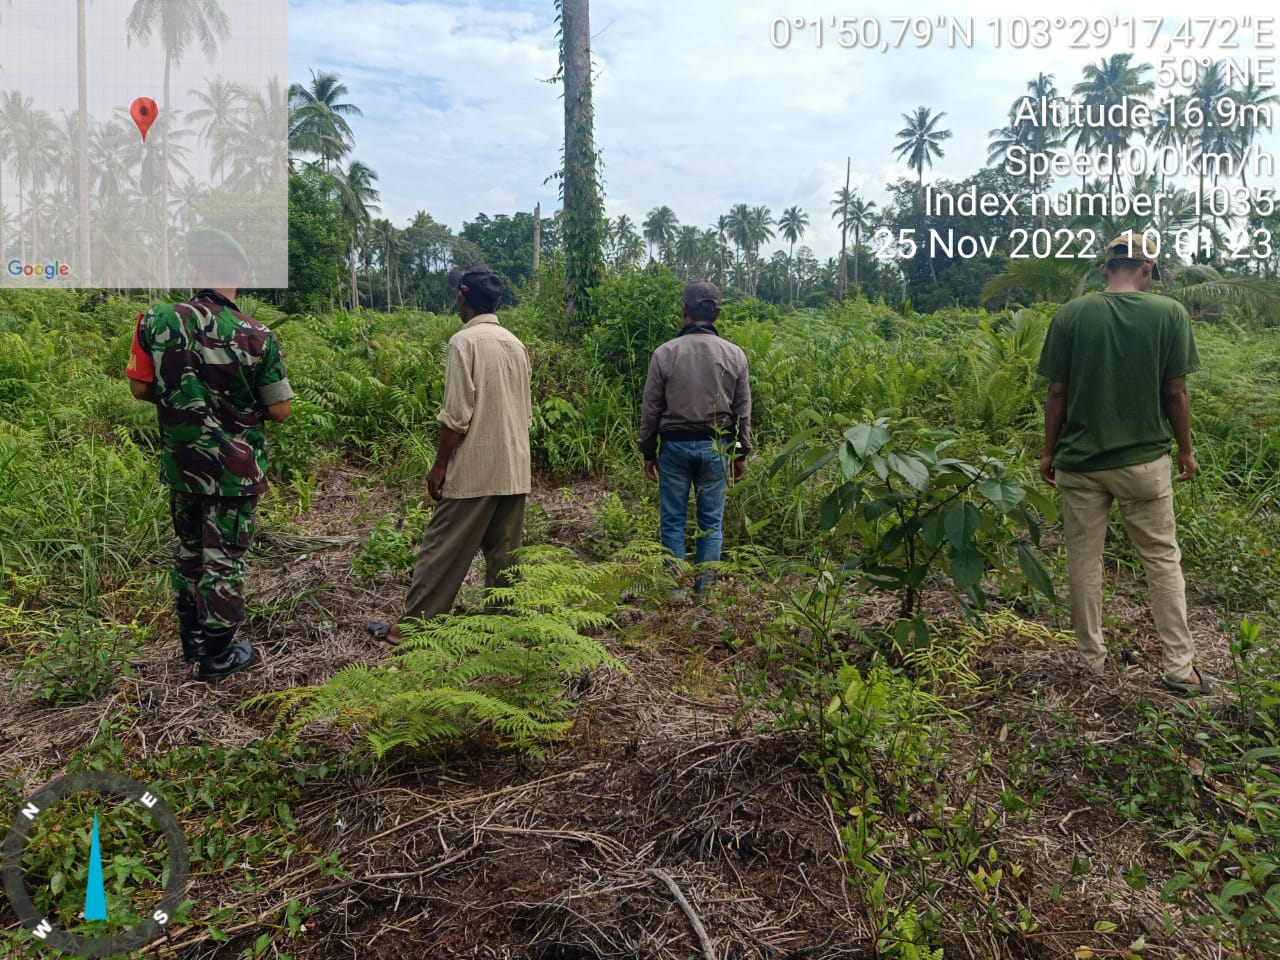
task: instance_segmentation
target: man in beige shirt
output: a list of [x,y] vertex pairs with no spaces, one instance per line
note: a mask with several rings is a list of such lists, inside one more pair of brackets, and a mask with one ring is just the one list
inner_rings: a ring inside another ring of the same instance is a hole
[[[444,401],[440,413],[441,439],[434,465],[428,475],[428,492],[437,501],[417,559],[401,620],[428,619],[450,611],[477,550],[484,552],[487,588],[509,585],[506,572],[513,562],[512,554],[521,544],[526,500],[531,484],[529,429],[531,424],[530,363],[525,345],[500,323],[495,313],[502,291],[501,279],[487,267],[449,274],[464,328],[450,339],[447,350]],[[400,626],[370,621],[365,628],[376,638],[394,644],[400,641]]]

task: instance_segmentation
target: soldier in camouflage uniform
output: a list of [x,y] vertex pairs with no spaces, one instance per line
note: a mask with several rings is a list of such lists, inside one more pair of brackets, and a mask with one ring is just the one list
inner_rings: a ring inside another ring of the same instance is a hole
[[244,555],[251,543],[257,497],[267,490],[265,420],[284,421],[293,398],[277,339],[267,327],[239,311],[233,299],[248,270],[248,259],[234,239],[220,231],[200,229],[188,235],[188,253],[199,289],[189,301],[158,306],[139,316],[127,372],[134,397],[157,405],[162,447],[160,480],[169,488],[172,519],[177,539],[171,575],[185,658],[199,662],[199,679],[213,683],[251,663],[254,653],[247,639],[235,640],[236,627],[244,620]]

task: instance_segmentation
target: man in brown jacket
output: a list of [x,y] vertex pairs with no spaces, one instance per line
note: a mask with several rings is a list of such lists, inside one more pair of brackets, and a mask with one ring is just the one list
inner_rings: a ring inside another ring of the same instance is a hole
[[[530,364],[526,348],[514,334],[501,325],[495,313],[502,291],[501,278],[485,267],[450,273],[450,283],[457,289],[457,306],[465,328],[451,337],[447,350],[443,406],[440,413],[441,439],[435,462],[427,477],[429,494],[437,501],[415,565],[402,620],[427,619],[449,612],[478,549],[485,555],[486,588],[509,585],[505,574],[522,539],[526,498],[531,486],[529,430],[531,423]],[[400,642],[400,626],[370,621],[365,628],[376,638],[394,644]]]
[[[742,349],[719,336],[714,324],[721,311],[720,291],[712,282],[692,281],[684,288],[681,333],[655,350],[650,362],[643,398],[639,445],[647,478],[659,484],[661,543],[674,558],[685,560],[685,531],[690,488],[696,490],[698,535],[695,551],[696,564],[720,560],[722,544],[722,521],[729,475],[736,481],[744,477],[746,456],[751,452],[751,400],[747,359]],[[695,594],[703,589],[702,575],[694,583]],[[678,589],[674,598],[684,597]]]

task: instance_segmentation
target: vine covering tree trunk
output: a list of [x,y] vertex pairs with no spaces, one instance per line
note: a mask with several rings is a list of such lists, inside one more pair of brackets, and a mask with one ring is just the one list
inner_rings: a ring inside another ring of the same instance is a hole
[[588,292],[603,276],[603,210],[596,174],[596,156],[593,146],[592,123],[589,0],[561,0],[561,27],[565,117],[565,149],[563,185],[564,216],[566,323],[579,327],[589,316]]

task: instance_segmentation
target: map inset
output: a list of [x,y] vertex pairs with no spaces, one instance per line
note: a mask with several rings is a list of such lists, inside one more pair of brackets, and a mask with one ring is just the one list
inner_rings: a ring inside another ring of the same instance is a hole
[[244,287],[287,286],[287,54],[287,0],[0,0],[0,286],[39,287],[179,288],[192,286],[184,239],[194,227],[213,227],[230,233],[245,250],[251,266]]

